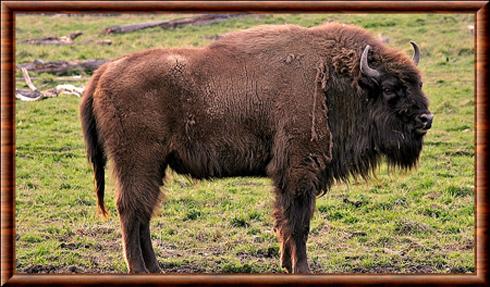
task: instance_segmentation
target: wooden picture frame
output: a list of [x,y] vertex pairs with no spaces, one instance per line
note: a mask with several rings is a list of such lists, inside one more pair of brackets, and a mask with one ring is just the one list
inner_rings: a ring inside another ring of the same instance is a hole
[[[489,206],[488,183],[488,139],[489,135],[488,112],[488,68],[489,44],[488,29],[489,1],[327,1],[306,2],[300,1],[203,1],[174,1],[168,2],[146,1],[103,1],[99,2],[85,1],[6,1],[1,3],[1,187],[1,284],[6,286],[63,285],[134,285],[138,286],[175,285],[315,285],[389,285],[463,285],[486,286],[490,284],[488,269],[488,228]],[[314,275],[203,275],[196,274],[182,275],[48,275],[31,275],[15,273],[15,81],[15,14],[21,12],[59,12],[68,13],[91,12],[153,12],[158,11],[177,13],[182,12],[281,12],[324,13],[329,12],[348,13],[395,13],[473,13],[475,17],[475,32],[476,58],[475,75],[476,99],[475,128],[476,154],[475,158],[476,254],[476,273],[465,275],[420,274],[416,275],[386,275],[380,274],[364,275],[342,274]]]

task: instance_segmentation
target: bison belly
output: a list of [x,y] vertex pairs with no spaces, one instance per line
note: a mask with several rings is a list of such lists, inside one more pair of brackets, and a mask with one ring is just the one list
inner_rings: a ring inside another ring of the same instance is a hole
[[209,138],[203,141],[187,141],[171,152],[168,158],[168,163],[170,167],[178,173],[190,175],[195,178],[217,178],[239,176],[265,176],[266,167],[271,158],[270,153],[270,148],[267,142],[256,137],[248,137],[243,136],[238,138],[228,138],[224,137],[219,139],[213,138]]

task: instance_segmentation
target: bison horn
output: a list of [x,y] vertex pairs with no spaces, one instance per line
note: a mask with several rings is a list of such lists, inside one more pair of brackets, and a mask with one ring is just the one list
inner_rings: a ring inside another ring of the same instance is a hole
[[420,58],[420,50],[418,46],[414,41],[410,41],[410,43],[412,46],[414,50],[413,58],[412,58],[415,65],[418,65]]
[[368,62],[368,58],[367,60],[369,49],[370,51],[370,45],[366,45],[366,46],[362,54],[360,62],[360,72],[370,77],[376,78],[379,77],[379,72],[376,70],[369,67]]

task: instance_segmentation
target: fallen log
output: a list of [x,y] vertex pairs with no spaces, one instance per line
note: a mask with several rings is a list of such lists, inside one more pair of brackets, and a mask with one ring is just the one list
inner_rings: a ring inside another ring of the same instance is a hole
[[30,63],[20,64],[17,66],[20,68],[24,68],[29,71],[34,72],[43,72],[50,73],[58,75],[65,75],[76,71],[83,72],[92,72],[98,68],[103,64],[107,62],[107,60],[96,59],[98,60],[94,60],[78,61],[79,60],[71,61],[55,61],[45,62],[41,60],[36,60]]
[[175,19],[162,21],[151,22],[134,24],[114,26],[104,29],[105,34],[126,33],[136,31],[144,29],[156,27],[160,27],[166,29],[173,29],[177,27],[188,25],[203,25],[207,24],[214,23],[226,20],[230,18],[242,16],[248,13],[237,13],[235,14],[207,14]]
[[48,37],[36,39],[29,39],[22,41],[24,43],[38,45],[69,45],[73,44],[73,40],[83,34],[82,32],[74,32],[66,36],[56,37]]
[[[72,76],[59,76],[50,78],[49,81],[58,82],[78,82],[83,81],[89,79],[85,77],[83,77],[80,75],[74,75]],[[16,81],[22,81],[25,79],[22,77],[16,77]],[[31,78],[34,82],[35,81],[41,78],[38,77],[35,77],[31,76]],[[45,81],[46,81],[46,79],[42,79]]]
[[32,82],[27,70],[25,68],[21,68],[22,75],[29,89],[30,90],[22,89],[16,89],[16,98],[23,101],[37,101],[48,98],[52,97],[56,97],[62,94],[70,94],[79,97],[83,94],[84,87],[77,87],[73,85],[66,84],[58,85],[54,88],[43,91],[39,91]]
[[16,89],[16,95],[15,93],[16,98],[22,101],[37,101],[45,98],[39,91],[35,91],[23,89]]

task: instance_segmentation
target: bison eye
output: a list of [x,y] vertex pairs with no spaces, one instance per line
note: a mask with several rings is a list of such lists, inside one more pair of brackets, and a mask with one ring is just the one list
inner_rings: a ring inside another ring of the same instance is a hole
[[394,91],[390,88],[384,88],[383,91],[385,94],[390,94]]
[[420,82],[419,85],[421,89],[423,86],[423,82]]

